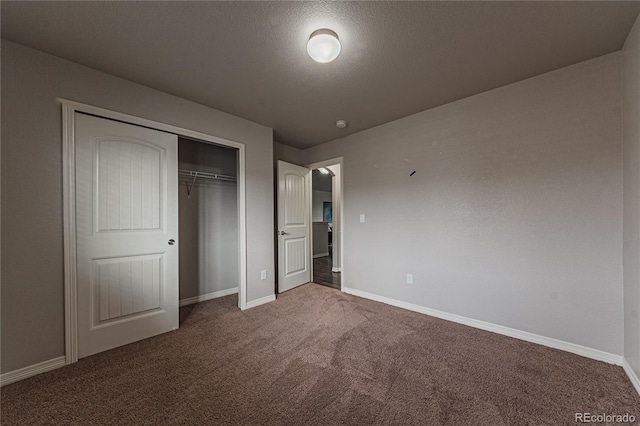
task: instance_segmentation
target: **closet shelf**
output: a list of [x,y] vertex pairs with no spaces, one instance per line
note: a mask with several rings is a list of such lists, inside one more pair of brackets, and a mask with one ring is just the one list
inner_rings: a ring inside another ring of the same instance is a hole
[[179,169],[178,172],[179,177],[187,178],[206,179],[211,179],[236,182],[236,177],[234,176],[218,174],[209,173],[205,172],[188,170],[183,169]]
[[178,173],[179,180],[187,180],[186,184],[190,182],[187,188],[187,194],[189,199],[194,185],[196,184],[196,180],[200,179],[204,182],[209,181],[213,181],[236,182],[237,178],[234,176],[218,174],[190,170],[180,169],[179,168]]

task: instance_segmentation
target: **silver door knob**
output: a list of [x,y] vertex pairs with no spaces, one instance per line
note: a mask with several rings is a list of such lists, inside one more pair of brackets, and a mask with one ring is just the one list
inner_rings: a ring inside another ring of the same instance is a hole
[[282,235],[286,235],[286,232],[282,231],[279,231],[278,234],[279,235],[284,236]]
[[175,240],[174,239],[170,239],[168,242],[169,245],[173,245],[175,244]]

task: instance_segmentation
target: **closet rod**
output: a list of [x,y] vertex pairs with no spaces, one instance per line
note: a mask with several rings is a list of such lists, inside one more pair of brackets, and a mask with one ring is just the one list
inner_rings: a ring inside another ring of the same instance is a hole
[[216,174],[204,172],[188,170],[180,169],[179,168],[178,173],[179,178],[184,177],[193,178],[190,185],[187,188],[187,195],[189,199],[194,186],[198,178],[206,180],[215,180],[236,182],[236,177],[227,175]]
[[214,179],[227,181],[231,181],[235,182],[237,180],[235,176],[226,175],[210,173],[198,171],[179,169],[178,173],[180,177],[200,178],[207,179]]

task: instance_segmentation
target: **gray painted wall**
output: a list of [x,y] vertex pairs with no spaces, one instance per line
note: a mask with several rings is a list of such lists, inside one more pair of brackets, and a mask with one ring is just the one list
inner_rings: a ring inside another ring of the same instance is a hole
[[328,255],[328,224],[323,222],[312,222],[313,246],[313,255]]
[[626,41],[622,52],[623,84],[623,99],[624,189],[624,344],[624,355],[636,374],[640,377],[640,221],[640,18],[638,18]]
[[[359,290],[545,336],[621,355],[623,351],[622,218],[622,137],[620,56],[618,52],[432,109],[305,150],[306,163],[344,156],[344,286]],[[414,285],[405,284],[405,273],[414,273]],[[358,223],[360,213],[366,214],[366,223]]]
[[312,190],[331,192],[332,190],[332,181],[333,176],[330,174],[324,174],[318,169],[313,169],[312,172]]
[[[237,188],[236,182],[196,180],[190,194],[187,190],[194,181],[188,179],[179,181],[179,248],[180,300],[238,287],[239,283],[238,269],[239,265],[238,251]],[[179,138],[179,169],[208,172],[233,176],[237,176],[237,150]]]
[[[244,143],[246,147],[247,193],[247,300],[251,301],[274,293],[274,258],[272,132],[270,128],[91,69],[14,43],[3,40],[1,72],[2,94],[2,115],[1,128],[3,140],[1,156],[2,190],[2,260],[1,343],[2,373],[64,355],[62,173],[61,108],[55,98],[61,97],[157,121]],[[260,281],[261,269],[268,270],[268,280]]]
[[323,222],[324,217],[324,209],[323,211],[324,202],[332,202],[332,193],[326,191],[312,190],[312,222]]
[[273,144],[273,165],[274,169],[277,169],[277,161],[280,160],[291,163],[297,165],[303,165],[303,151],[294,147],[282,144],[274,141]]

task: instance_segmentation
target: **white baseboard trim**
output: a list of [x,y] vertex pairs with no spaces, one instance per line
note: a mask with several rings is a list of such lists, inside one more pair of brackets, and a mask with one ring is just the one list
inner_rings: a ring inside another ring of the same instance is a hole
[[630,380],[635,389],[638,393],[640,396],[640,379],[626,359],[623,359],[622,366],[623,368]]
[[429,308],[373,294],[346,287],[342,289],[346,293],[424,314],[446,320],[484,330],[530,342],[557,349],[569,352],[596,360],[618,365],[623,365],[623,358],[622,356],[568,342],[531,333],[487,322],[474,319]]
[[29,366],[20,369],[5,373],[0,375],[0,386],[3,386],[12,383],[49,371],[62,367],[66,365],[66,359],[64,355],[56,358]]
[[315,254],[313,256],[314,259],[322,257],[328,257],[329,255],[328,251],[327,253]]
[[274,295],[268,295],[270,296],[262,297],[262,298],[247,302],[246,307],[248,309],[259,306],[260,305],[268,303],[276,300],[276,296]]
[[209,300],[229,295],[238,293],[238,288],[234,286],[234,288],[218,291],[206,294],[188,298],[180,300],[179,305],[180,307]]
[[337,267],[333,267],[332,270],[332,272],[336,273],[340,273],[341,272],[341,268]]

